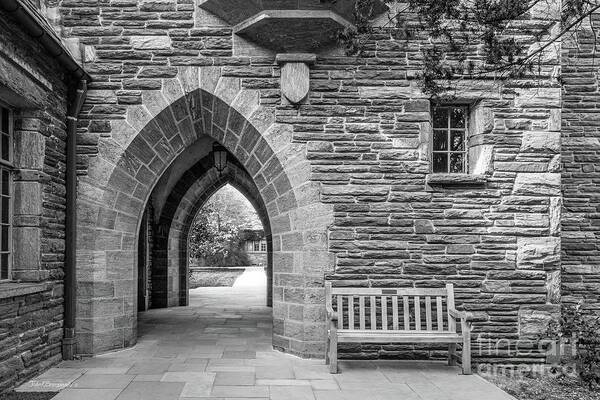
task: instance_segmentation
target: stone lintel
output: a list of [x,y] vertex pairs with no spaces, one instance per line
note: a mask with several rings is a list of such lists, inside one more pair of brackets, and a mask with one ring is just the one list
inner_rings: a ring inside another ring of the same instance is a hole
[[439,186],[463,186],[484,185],[487,181],[486,175],[464,174],[453,174],[435,173],[427,175],[427,183],[432,186],[436,185]]
[[312,53],[280,53],[276,55],[276,61],[278,64],[293,63],[302,63],[310,65],[314,65],[316,62],[316,54]]
[[0,285],[0,299],[10,298],[15,297],[23,296],[36,293],[45,291],[50,289],[51,285],[46,283],[28,283],[10,282],[8,283],[4,283]]

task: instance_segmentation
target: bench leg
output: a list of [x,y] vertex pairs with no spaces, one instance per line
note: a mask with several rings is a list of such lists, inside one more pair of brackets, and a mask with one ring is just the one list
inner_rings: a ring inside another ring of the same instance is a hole
[[331,340],[330,337],[329,332],[327,333],[326,344],[325,363],[327,365],[331,364],[330,363],[330,341]]
[[463,374],[468,375],[472,375],[471,358],[471,336],[470,327],[467,323],[463,322],[462,330],[463,332],[462,358],[462,366]]
[[456,364],[456,347],[457,347],[456,343],[452,343],[448,345],[448,365],[451,366],[455,366]]
[[329,371],[332,374],[337,374],[338,372],[337,346],[337,328],[333,322],[330,326],[328,345],[328,349]]

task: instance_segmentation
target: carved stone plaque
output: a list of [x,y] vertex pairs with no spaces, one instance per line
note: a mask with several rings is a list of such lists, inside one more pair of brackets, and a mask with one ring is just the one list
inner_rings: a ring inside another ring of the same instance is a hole
[[287,63],[282,67],[281,74],[281,87],[282,93],[291,103],[295,104],[299,103],[307,96],[309,89],[309,68],[307,64],[301,63]]
[[301,54],[278,54],[277,59],[278,63],[283,64],[281,71],[281,88],[282,94],[287,100],[293,104],[297,104],[306,98],[309,92],[310,83],[309,79],[310,71],[309,65],[314,63],[316,56],[313,54]]

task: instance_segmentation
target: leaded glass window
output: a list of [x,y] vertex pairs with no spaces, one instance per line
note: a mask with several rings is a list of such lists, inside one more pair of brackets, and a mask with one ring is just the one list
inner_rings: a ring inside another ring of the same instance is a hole
[[432,169],[433,173],[464,173],[466,170],[466,161],[467,119],[468,111],[466,107],[460,106],[434,106],[433,111]]

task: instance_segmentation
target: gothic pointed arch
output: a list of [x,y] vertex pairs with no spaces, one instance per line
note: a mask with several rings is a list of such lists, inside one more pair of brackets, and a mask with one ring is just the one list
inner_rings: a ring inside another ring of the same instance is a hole
[[274,107],[261,105],[259,91],[244,89],[240,79],[221,76],[221,68],[213,67],[201,68],[181,68],[177,77],[163,81],[162,90],[143,92],[143,104],[127,106],[126,118],[112,121],[110,134],[100,137],[97,154],[89,158],[88,174],[81,177],[79,189],[78,254],[78,283],[87,289],[79,294],[77,327],[80,353],[89,354],[126,347],[135,343],[137,323],[136,290],[136,244],[143,213],[153,188],[161,176],[180,154],[201,138],[208,137],[224,145],[251,178],[269,219],[272,238],[274,284],[273,288],[274,346],[301,355],[322,356],[324,341],[305,340],[305,331],[324,333],[323,308],[319,298],[322,294],[323,273],[332,270],[333,261],[326,244],[327,227],[332,217],[331,209],[319,202],[318,186],[309,181],[303,171],[310,171],[303,144],[294,144],[290,126],[276,123]]

